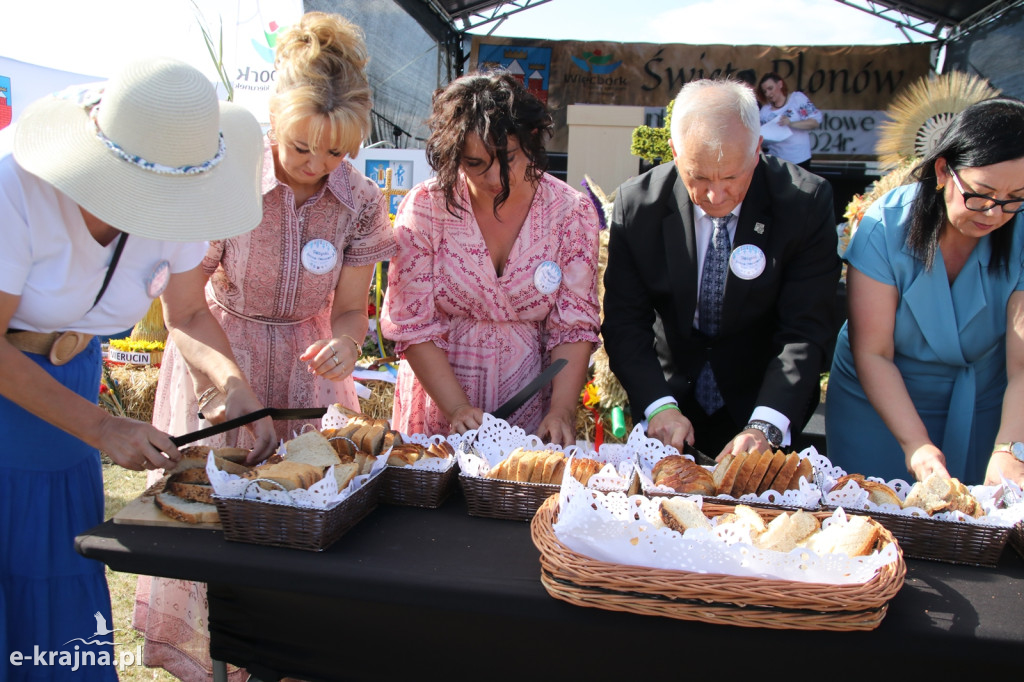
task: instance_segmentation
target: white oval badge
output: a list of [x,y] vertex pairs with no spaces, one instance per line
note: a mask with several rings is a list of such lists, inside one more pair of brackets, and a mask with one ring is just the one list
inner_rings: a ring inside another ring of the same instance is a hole
[[537,267],[534,274],[534,284],[537,290],[542,294],[546,295],[553,294],[559,287],[562,277],[562,273],[558,264],[552,261],[543,261]]
[[759,276],[764,270],[766,266],[766,258],[764,252],[754,244],[744,244],[735,248],[730,255],[730,270],[738,277],[745,280],[752,280]]
[[170,265],[168,260],[163,260],[156,264],[150,274],[145,278],[144,282],[146,287],[147,295],[151,298],[157,298],[164,292],[169,283],[170,271]]
[[338,257],[338,251],[332,243],[323,239],[314,239],[305,244],[301,253],[301,262],[308,271],[314,274],[325,274],[331,271],[337,263]]

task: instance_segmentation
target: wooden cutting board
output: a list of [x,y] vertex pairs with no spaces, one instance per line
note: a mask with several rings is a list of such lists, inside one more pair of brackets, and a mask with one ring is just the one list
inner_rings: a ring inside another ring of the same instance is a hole
[[119,524],[209,529],[222,530],[221,523],[204,523],[190,524],[173,519],[164,514],[155,504],[154,499],[156,492],[163,489],[164,481],[163,479],[151,487],[139,497],[125,505],[112,519],[114,523]]

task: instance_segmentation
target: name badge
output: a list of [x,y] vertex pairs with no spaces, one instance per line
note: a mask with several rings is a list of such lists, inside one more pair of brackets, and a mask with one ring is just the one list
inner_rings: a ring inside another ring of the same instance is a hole
[[766,258],[764,252],[758,247],[752,244],[743,244],[732,250],[729,261],[731,271],[738,277],[745,280],[751,280],[756,278],[764,271],[766,264]]
[[301,253],[301,261],[306,270],[314,274],[325,274],[331,271],[337,263],[338,257],[338,251],[332,243],[323,239],[314,239],[305,244]]
[[170,274],[170,265],[168,260],[163,260],[156,264],[150,274],[144,280],[148,297],[155,299],[163,293],[168,285]]
[[554,293],[559,287],[562,277],[562,273],[558,264],[552,261],[544,261],[538,265],[535,271],[533,280],[536,288],[540,293],[546,295]]

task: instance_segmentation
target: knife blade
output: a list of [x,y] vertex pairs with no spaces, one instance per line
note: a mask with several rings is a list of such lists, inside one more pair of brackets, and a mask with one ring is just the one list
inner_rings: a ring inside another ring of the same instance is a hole
[[561,358],[554,361],[542,372],[508,400],[490,413],[497,419],[505,419],[517,410],[530,398],[553,379],[567,364],[567,359]]
[[717,463],[715,459],[703,453],[687,443],[684,443],[683,449],[683,453],[692,456],[697,464],[704,466],[710,466],[714,467]]
[[296,408],[292,409],[280,408],[265,408],[224,422],[219,424],[179,436],[175,436],[170,439],[177,447],[211,436],[226,432],[268,416],[276,420],[313,419],[323,417],[326,413],[327,407],[319,408]]

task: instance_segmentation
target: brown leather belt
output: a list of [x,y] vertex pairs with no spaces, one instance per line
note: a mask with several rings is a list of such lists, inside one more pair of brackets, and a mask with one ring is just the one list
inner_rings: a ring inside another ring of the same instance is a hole
[[48,356],[53,365],[65,365],[88,346],[94,335],[72,331],[45,333],[8,329],[5,335],[6,340],[14,347],[24,352]]

